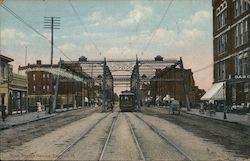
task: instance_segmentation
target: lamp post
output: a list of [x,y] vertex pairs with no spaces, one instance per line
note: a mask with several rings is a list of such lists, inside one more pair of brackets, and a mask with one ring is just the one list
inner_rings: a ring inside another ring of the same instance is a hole
[[226,110],[226,83],[227,82],[223,83],[223,94],[224,104],[223,108],[224,114],[224,119],[227,119]]

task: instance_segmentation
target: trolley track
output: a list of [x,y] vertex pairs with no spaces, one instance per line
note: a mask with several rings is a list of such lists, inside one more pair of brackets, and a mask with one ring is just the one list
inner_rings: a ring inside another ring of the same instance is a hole
[[62,159],[62,158],[66,152],[67,152],[75,145],[87,135],[103,120],[108,117],[111,113],[107,114],[103,117],[101,118],[94,124],[90,127],[84,132],[71,144],[66,148],[59,154],[57,156],[54,160],[55,161]]
[[180,154],[186,158],[186,160],[193,161],[193,159],[189,156],[179,147],[172,141],[166,136],[158,129],[153,126],[147,122],[142,118],[136,114],[134,113],[132,113],[134,116],[140,120],[146,125],[156,134],[165,141],[165,142],[173,147],[175,147],[173,148],[177,150],[176,151],[180,153]]
[[120,113],[119,111],[118,114],[114,117],[113,118],[112,123],[109,129],[109,133],[106,139],[105,143],[103,147],[100,155],[98,159],[98,161],[104,160],[103,159],[103,157],[104,155],[110,140],[114,127],[115,124],[117,120],[118,116]]
[[133,128],[131,123],[127,115],[125,113],[125,117],[127,122],[129,126],[130,131],[133,137],[133,139],[139,152],[141,159],[141,160],[146,161],[145,157],[139,144],[139,142]]

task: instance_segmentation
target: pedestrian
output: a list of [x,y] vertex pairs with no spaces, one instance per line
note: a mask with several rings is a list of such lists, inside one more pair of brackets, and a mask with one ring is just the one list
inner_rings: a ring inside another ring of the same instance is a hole
[[2,119],[4,122],[6,117],[6,111],[5,113],[6,109],[6,106],[5,105],[1,105],[1,109]]
[[110,104],[111,110],[113,113],[113,103]]
[[208,103],[204,102],[204,109],[206,113],[207,108],[207,104]]

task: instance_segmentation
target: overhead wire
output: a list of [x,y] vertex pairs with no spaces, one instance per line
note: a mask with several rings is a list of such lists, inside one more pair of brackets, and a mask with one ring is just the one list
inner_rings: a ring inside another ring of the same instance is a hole
[[[136,34],[136,36],[135,43],[138,39],[138,28],[140,23],[138,22],[137,22],[135,30]],[[132,46],[131,43],[132,45],[131,38],[130,36],[129,45],[132,49]],[[125,48],[124,48],[121,53],[123,55],[125,51]]]
[[156,27],[156,28],[153,32],[152,30],[151,36],[147,42],[143,50],[142,51],[142,52],[146,52],[146,51],[148,48],[155,35],[157,30],[158,30],[166,16],[174,0],[171,0],[163,15],[164,16],[162,16],[160,21]]
[[[12,10],[4,4],[1,4],[2,9],[3,8],[18,20],[21,22],[36,33],[37,34],[51,43],[51,40],[46,37],[46,36],[41,33],[36,29],[28,23],[22,18],[18,15]],[[70,60],[72,61],[73,60],[69,58],[65,52],[63,52],[54,42],[53,46],[60,51],[60,53],[64,55],[64,57],[65,57]]]
[[205,70],[213,66],[213,63],[211,63],[201,68],[194,71],[193,72],[193,73],[197,73]]
[[[87,28],[82,21],[79,14],[74,6],[71,1],[72,0],[68,0],[69,3],[71,7],[79,21],[83,28],[86,33],[88,33],[88,29]],[[89,41],[90,41],[95,48],[99,54],[100,55],[101,55],[101,51],[99,49],[96,44],[90,36],[88,36]]]

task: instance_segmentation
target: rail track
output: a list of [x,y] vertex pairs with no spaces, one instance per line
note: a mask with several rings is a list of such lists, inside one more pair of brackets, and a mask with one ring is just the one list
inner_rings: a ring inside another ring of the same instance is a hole
[[[184,156],[185,160],[193,161],[193,159],[189,156],[179,147],[172,141],[166,136],[158,129],[146,121],[138,115],[134,113],[130,113],[132,114],[138,119],[144,123],[147,126],[156,134],[168,144],[175,148],[177,152]],[[74,141],[60,153],[57,156],[54,160],[54,161],[63,159],[64,155],[81,140],[87,135],[103,120],[108,117],[111,113],[110,113],[108,114],[107,114],[101,118],[90,127],[86,130]],[[107,148],[110,142],[112,133],[113,133],[114,127],[120,113],[119,111],[116,115],[117,116],[113,116],[111,125],[109,126],[109,130],[108,135],[105,142],[103,146],[100,154],[97,159],[98,161],[102,161]],[[128,115],[126,113],[124,114],[127,123],[129,127],[133,140],[139,153],[140,159],[141,160],[146,161],[145,156],[138,140],[138,138],[135,132],[132,124],[130,120]]]
[[139,142],[137,136],[135,134],[134,130],[130,121],[127,115],[125,113],[125,117],[129,126],[131,134],[132,134],[133,138],[133,139],[140,154],[141,160],[146,161],[145,157],[139,144]]
[[101,121],[108,117],[111,113],[107,114],[103,117],[101,118],[94,124],[81,134],[76,140],[71,143],[73,144],[71,144],[60,153],[59,153],[55,159],[53,160],[55,161],[59,160],[63,157],[66,152],[67,152],[82,139],[94,129]]
[[103,147],[100,155],[98,159],[98,161],[104,160],[103,159],[103,155],[104,157],[105,152],[110,141],[111,136],[113,131],[114,126],[117,120],[119,114],[121,113],[119,111],[117,115],[117,116],[113,117],[112,123],[109,129],[109,133],[106,139],[105,143]]
[[179,147],[172,141],[166,136],[158,129],[153,126],[149,123],[144,120],[144,119],[137,115],[138,114],[133,113],[134,116],[140,120],[145,124],[156,134],[161,138],[167,143],[173,147],[182,155],[187,159],[185,160],[193,161],[193,159],[189,156]]

